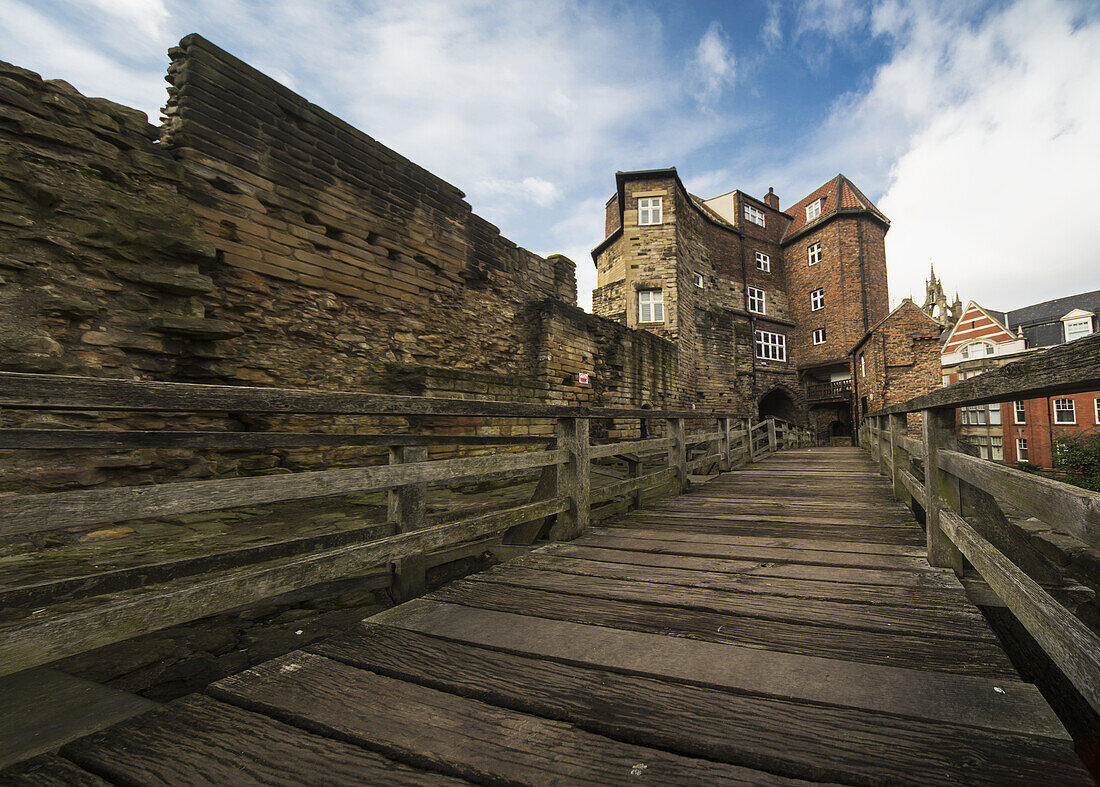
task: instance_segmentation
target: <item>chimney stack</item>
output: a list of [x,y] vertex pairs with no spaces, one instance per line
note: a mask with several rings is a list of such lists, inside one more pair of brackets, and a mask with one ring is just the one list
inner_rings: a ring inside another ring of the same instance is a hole
[[779,198],[774,192],[773,187],[769,187],[769,191],[763,200],[769,207],[775,210],[779,211]]

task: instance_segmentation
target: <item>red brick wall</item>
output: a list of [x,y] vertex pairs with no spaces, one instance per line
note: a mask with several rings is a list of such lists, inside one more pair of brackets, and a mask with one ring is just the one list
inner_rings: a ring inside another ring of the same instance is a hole
[[[1062,436],[1089,434],[1100,431],[1100,427],[1097,423],[1096,403],[1100,396],[1100,390],[1072,395],[1045,397],[1025,400],[1025,424],[1015,424],[1015,402],[1002,403],[1002,421],[1005,440],[1004,455],[1005,463],[1012,465],[1018,462],[1016,438],[1025,438],[1027,442],[1029,463],[1049,468],[1053,466],[1052,455],[1052,440]],[[1053,399],[1068,398],[1074,401],[1076,421],[1074,425],[1057,424],[1053,422]]]
[[[939,341],[940,327],[910,301],[904,301],[891,316],[874,330],[853,355],[853,377],[857,407],[857,422],[866,414],[934,390],[941,386],[940,351]],[[861,374],[860,355],[865,358],[866,375]],[[862,402],[863,396],[867,399],[866,408]]]

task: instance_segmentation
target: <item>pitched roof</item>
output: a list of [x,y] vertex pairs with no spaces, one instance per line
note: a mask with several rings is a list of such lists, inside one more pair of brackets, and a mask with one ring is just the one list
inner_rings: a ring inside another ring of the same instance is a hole
[[853,346],[848,354],[854,353],[877,329],[885,324],[901,311],[910,307],[922,315],[930,324],[934,329],[939,327],[939,323],[926,313],[909,298],[905,298],[884,317],[872,325],[858,341]]
[[1010,311],[1006,314],[1010,327],[1027,326],[1039,323],[1054,322],[1060,321],[1063,316],[1075,308],[1079,308],[1089,311],[1100,312],[1100,290],[1093,291],[1052,300]]
[[[841,173],[784,211],[793,218],[788,226],[782,240],[787,241],[809,227],[817,225],[839,212],[860,211],[869,212],[889,227],[889,219],[849,180]],[[818,199],[824,200],[819,216],[808,222],[806,218],[806,207]]]

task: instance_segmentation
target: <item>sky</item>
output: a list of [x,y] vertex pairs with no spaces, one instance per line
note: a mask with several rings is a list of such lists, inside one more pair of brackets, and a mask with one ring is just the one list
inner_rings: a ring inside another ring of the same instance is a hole
[[563,253],[576,261],[580,304],[588,309],[596,272],[589,251],[603,239],[603,205],[614,190],[614,171],[675,166],[691,192],[707,199],[737,188],[760,197],[773,186],[785,208],[842,171],[893,221],[886,242],[891,305],[912,294],[921,303],[930,263],[949,292],[1000,311],[1100,288],[1100,3],[1095,0],[1019,0],[1015,2],[862,0],[635,0],[631,2],[426,0],[0,0],[0,58],[148,113],[154,123],[165,100],[166,49],[195,31],[465,191],[472,208],[516,243],[540,254]]

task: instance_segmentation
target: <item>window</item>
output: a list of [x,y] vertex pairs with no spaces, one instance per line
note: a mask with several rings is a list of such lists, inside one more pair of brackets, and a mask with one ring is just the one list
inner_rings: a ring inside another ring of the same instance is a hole
[[1016,444],[1017,462],[1028,462],[1028,443],[1026,438],[1016,438]]
[[657,197],[653,198],[640,198],[638,201],[638,225],[657,225],[662,223],[662,198]]
[[961,410],[961,423],[965,425],[985,426],[986,425],[1001,425],[1001,413],[999,405],[983,405],[966,408]]
[[963,359],[974,358],[992,355],[996,352],[993,344],[986,342],[974,342],[962,348],[961,353]]
[[1014,401],[1014,424],[1026,424],[1026,414],[1025,403],[1021,400]]
[[763,227],[765,226],[765,215],[763,211],[751,205],[744,205],[744,213],[746,220]]
[[978,449],[980,458],[985,459],[990,459],[989,450],[989,441],[987,436],[975,436],[973,439]]
[[641,323],[659,323],[663,322],[663,295],[661,290],[643,290],[638,292],[638,321]]
[[748,303],[748,311],[761,314],[766,314],[766,300],[765,291],[752,287],[747,287]]
[[813,330],[812,338],[813,344],[816,345],[824,344],[826,340],[826,332],[824,328],[820,329]]
[[1001,408],[999,404],[988,405],[989,421],[990,425],[1001,425],[1002,421],[1001,414]]
[[1003,461],[1004,457],[1003,444],[1003,436],[990,436],[991,445],[990,448],[991,459],[998,461]]
[[942,387],[946,387],[950,385],[950,375],[945,373],[942,377]]
[[1094,401],[1095,409],[1095,420],[1097,424],[1100,424],[1100,397]]
[[703,275],[699,273],[694,273],[694,282],[696,287],[700,288],[704,288],[704,279]]
[[770,272],[770,256],[759,251],[755,251],[756,266],[758,270]]
[[820,216],[823,199],[819,199],[810,203],[806,208],[806,218],[807,222],[811,221]]
[[816,242],[808,247],[808,264],[811,266],[816,264],[821,261],[822,255],[820,242]]
[[1075,418],[1074,401],[1069,398],[1057,398],[1053,400],[1054,417],[1055,423],[1066,424],[1076,424]]
[[810,296],[811,311],[815,311],[824,307],[824,293],[822,287],[813,291]]
[[861,377],[866,377],[866,373],[865,356],[862,352],[859,357],[859,363],[860,367]]
[[761,359],[780,361],[786,361],[785,340],[785,335],[759,330],[755,332],[756,356]]
[[1064,321],[1065,331],[1065,337],[1067,342],[1092,334],[1091,316],[1078,319]]

